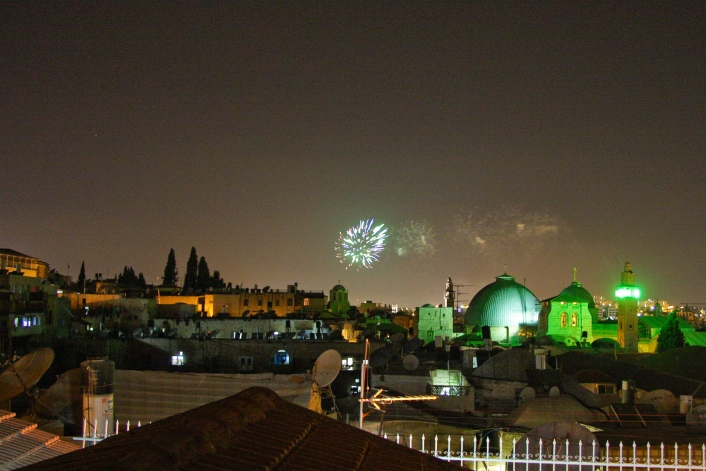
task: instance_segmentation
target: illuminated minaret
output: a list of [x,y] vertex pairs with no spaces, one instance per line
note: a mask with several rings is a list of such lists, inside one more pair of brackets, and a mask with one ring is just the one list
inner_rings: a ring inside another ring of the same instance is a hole
[[453,283],[450,276],[446,283],[446,288],[444,294],[444,307],[449,307],[454,308],[455,298],[455,293]]
[[626,262],[624,270],[621,276],[621,283],[616,289],[615,294],[618,299],[618,341],[623,348],[628,352],[637,352],[639,339],[638,332],[638,318],[637,314],[638,300],[640,296],[640,289],[634,285],[634,275],[629,262]]

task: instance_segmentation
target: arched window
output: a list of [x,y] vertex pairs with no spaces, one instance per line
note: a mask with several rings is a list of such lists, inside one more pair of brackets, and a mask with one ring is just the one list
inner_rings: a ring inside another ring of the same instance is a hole
[[562,312],[561,315],[561,327],[567,327],[567,314],[566,312]]
[[310,304],[309,298],[304,298],[303,305],[305,306],[309,306]]
[[573,312],[571,318],[571,325],[574,326],[574,327],[578,325],[578,317],[577,313]]
[[290,363],[290,358],[288,353],[284,350],[278,350],[275,354],[273,358],[273,364],[276,365],[289,365]]

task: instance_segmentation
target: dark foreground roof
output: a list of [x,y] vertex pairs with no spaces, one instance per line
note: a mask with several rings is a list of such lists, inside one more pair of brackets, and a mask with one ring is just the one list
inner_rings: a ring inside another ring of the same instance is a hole
[[26,470],[227,470],[386,470],[457,470],[461,468],[287,402],[266,388],[254,387],[235,395],[106,439],[97,445],[31,466]]

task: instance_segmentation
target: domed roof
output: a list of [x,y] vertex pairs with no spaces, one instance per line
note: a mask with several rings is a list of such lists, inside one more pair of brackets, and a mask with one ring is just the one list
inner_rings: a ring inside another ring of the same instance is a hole
[[466,312],[465,321],[466,325],[481,326],[509,326],[509,336],[518,336],[520,325],[536,325],[540,308],[540,304],[535,295],[529,289],[514,281],[515,277],[505,274],[496,277],[496,281],[482,288],[473,298]]
[[592,296],[586,289],[582,287],[581,283],[577,281],[573,281],[570,286],[564,289],[560,294],[563,295],[568,295],[585,300],[588,304],[588,308],[595,308],[595,303]]
[[332,291],[346,291],[345,287],[340,284],[336,284],[332,289]]

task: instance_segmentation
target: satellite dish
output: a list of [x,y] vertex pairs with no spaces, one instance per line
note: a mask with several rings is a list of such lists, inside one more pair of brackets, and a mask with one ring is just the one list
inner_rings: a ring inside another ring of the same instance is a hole
[[556,386],[552,386],[549,391],[549,397],[557,397],[560,395],[560,391],[558,387]]
[[394,349],[388,346],[379,349],[373,352],[370,356],[369,361],[369,365],[372,367],[377,367],[384,366],[392,357],[394,353]]
[[142,331],[142,327],[138,327],[140,328],[135,329],[132,334],[134,338],[135,337],[141,337]]
[[700,405],[692,408],[686,415],[686,421],[687,425],[693,425],[702,427],[706,426],[706,405]]
[[172,328],[174,329],[169,330],[166,335],[167,338],[174,338],[176,335],[178,331],[178,329],[176,328]]
[[246,310],[242,313],[242,317],[244,318],[248,317],[249,313],[250,315],[250,310]]
[[415,370],[419,365],[419,361],[417,357],[416,356],[412,354],[407,354],[403,359],[403,367],[409,371]]
[[322,388],[331,384],[335,379],[339,373],[342,365],[341,361],[342,361],[340,353],[333,349],[329,349],[321,354],[316,361],[312,373],[313,379],[318,386]]
[[0,374],[0,401],[4,401],[15,397],[36,384],[51,365],[55,357],[54,351],[50,348],[43,348],[23,356],[11,365]]
[[400,332],[398,332],[393,334],[390,338],[390,341],[391,339],[393,345],[397,345],[401,343],[404,339],[404,334]]
[[262,291],[263,293],[267,293],[269,291],[270,287],[269,285],[264,287],[263,286]]
[[422,339],[418,338],[414,338],[407,341],[404,346],[404,352],[407,353],[411,353],[423,346],[424,343]]
[[217,329],[215,330],[213,330],[210,335],[210,338],[216,338],[219,333],[219,330]]
[[536,391],[531,387],[526,387],[520,392],[519,397],[521,403],[525,403],[536,398]]

